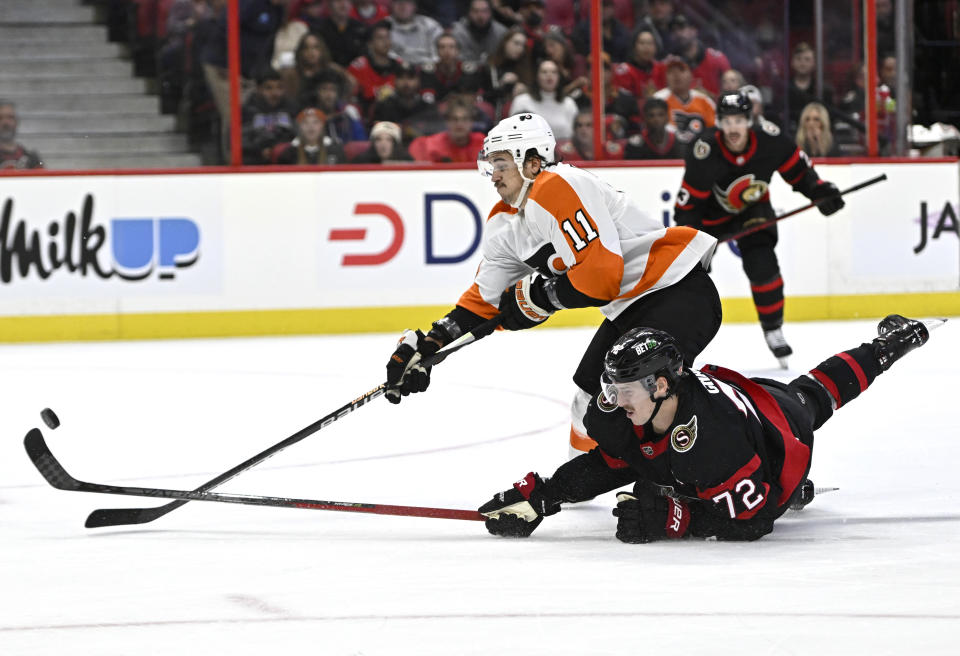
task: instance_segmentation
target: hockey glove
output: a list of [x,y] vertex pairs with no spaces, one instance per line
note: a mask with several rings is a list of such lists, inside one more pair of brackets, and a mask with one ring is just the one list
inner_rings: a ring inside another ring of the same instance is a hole
[[406,330],[402,335],[399,344],[387,364],[387,388],[385,394],[388,401],[395,404],[400,403],[402,397],[412,393],[425,391],[429,385],[431,367],[424,367],[421,363],[421,359],[434,354],[439,349],[439,345],[434,342],[426,340],[421,331]]
[[536,472],[530,472],[522,479],[513,484],[513,488],[497,494],[479,508],[479,512],[489,518],[485,522],[486,529],[492,534],[507,537],[528,537],[542,521],[543,517],[560,512],[560,502],[552,497],[546,489],[547,485]]
[[819,210],[824,216],[828,216],[840,210],[845,206],[845,202],[842,197],[838,188],[833,183],[827,182],[821,182],[812,189],[809,197],[817,206]]
[[504,317],[501,326],[507,330],[520,330],[534,327],[541,324],[556,310],[547,299],[543,287],[543,279],[539,277],[529,276],[520,280],[512,287],[506,289],[501,296],[498,308]]
[[683,538],[689,525],[691,516],[689,506],[684,502],[669,496],[662,496],[654,485],[640,482],[635,485],[633,493],[622,492],[617,494],[618,505],[612,512],[618,519],[616,537],[625,543],[647,543],[669,538],[674,539]]

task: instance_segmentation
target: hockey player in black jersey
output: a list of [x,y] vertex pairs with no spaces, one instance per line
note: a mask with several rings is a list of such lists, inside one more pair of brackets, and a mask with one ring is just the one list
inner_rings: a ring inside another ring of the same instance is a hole
[[[845,205],[836,186],[819,178],[805,154],[773,124],[761,119],[756,125],[751,118],[752,102],[743,91],[722,95],[718,104],[718,128],[695,141],[686,156],[683,182],[677,196],[674,219],[677,224],[695,227],[721,239],[758,223],[775,218],[769,195],[769,184],[775,170],[796,190],[815,202],[823,215],[831,215]],[[751,286],[752,295],[768,346],[785,369],[787,357],[793,353],[782,333],[784,299],[783,282],[774,248],[778,239],[777,227],[773,225],[737,240],[743,267]]]
[[532,472],[479,508],[491,534],[527,538],[545,517],[558,512],[562,503],[583,501],[633,482],[633,490],[617,494],[617,537],[624,542],[643,543],[671,538],[695,537],[728,540],[755,540],[771,532],[776,519],[789,508],[810,500],[803,490],[810,466],[814,432],[832,416],[834,410],[850,403],[899,358],[928,341],[928,324],[891,314],[879,323],[877,338],[829,358],[789,383],[750,377],[711,364],[698,371],[686,368],[675,338],[663,331],[637,327],[620,338],[605,355],[602,391],[592,399],[584,419],[598,447],[564,464],[547,480]]

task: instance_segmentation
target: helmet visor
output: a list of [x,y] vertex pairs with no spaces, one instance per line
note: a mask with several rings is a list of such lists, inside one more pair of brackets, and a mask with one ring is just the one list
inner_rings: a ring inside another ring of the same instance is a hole
[[513,168],[517,168],[517,164],[507,151],[499,151],[488,154],[483,148],[478,155],[477,163],[478,169],[483,176],[490,177],[496,172],[503,172]]
[[635,381],[619,383],[612,382],[605,373],[601,378],[601,391],[604,403],[613,406],[622,406],[631,405],[638,400],[647,398],[656,391],[656,376],[651,374]]

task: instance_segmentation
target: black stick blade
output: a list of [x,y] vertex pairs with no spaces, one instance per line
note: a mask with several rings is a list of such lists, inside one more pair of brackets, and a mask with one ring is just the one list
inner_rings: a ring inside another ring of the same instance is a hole
[[164,515],[185,502],[178,501],[166,505],[154,508],[132,508],[98,509],[90,513],[85,523],[85,528],[95,528],[148,523]]
[[80,488],[79,481],[70,476],[53,455],[48,447],[42,434],[38,428],[32,428],[25,437],[24,445],[30,460],[51,486],[63,490],[76,490]]

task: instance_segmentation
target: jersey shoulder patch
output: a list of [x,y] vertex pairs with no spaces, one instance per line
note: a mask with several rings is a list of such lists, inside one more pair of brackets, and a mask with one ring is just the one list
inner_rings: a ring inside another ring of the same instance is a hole
[[779,127],[773,123],[765,119],[760,118],[760,126],[763,131],[772,136],[777,136],[781,134],[781,131]]
[[696,159],[703,160],[709,156],[711,152],[711,146],[704,139],[698,139],[695,143],[692,149],[692,153]]
[[689,451],[693,447],[697,437],[698,427],[697,416],[693,415],[691,419],[686,423],[677,425],[671,432],[670,443],[673,450],[679,453],[683,453]]

